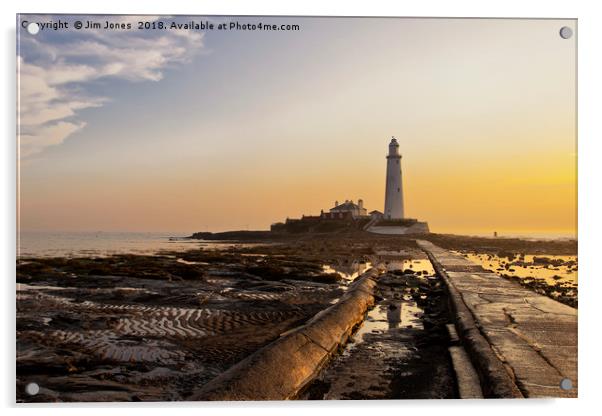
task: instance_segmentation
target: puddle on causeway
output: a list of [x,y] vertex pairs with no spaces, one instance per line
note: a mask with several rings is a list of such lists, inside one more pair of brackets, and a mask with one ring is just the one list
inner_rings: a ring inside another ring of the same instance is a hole
[[[389,331],[394,330],[412,329],[423,330],[421,319],[425,311],[416,304],[406,287],[402,293],[392,293],[387,298],[383,299],[373,308],[368,313],[365,320],[350,339],[342,355],[349,355],[356,348],[374,335],[385,334]],[[399,253],[389,253],[381,252],[376,256],[379,261],[377,267],[383,272],[391,272],[409,270],[413,271],[416,276],[435,276],[435,271],[429,259],[400,259]],[[364,265],[371,267],[372,263],[368,262]]]
[[[374,308],[369,311],[364,321],[354,335],[350,338],[350,342],[344,353],[348,354],[351,350],[364,341],[364,337],[368,334],[382,334],[388,331],[401,328],[414,329],[423,329],[421,318],[424,312],[414,301],[407,288],[401,293],[391,293],[391,296],[381,300]],[[400,253],[389,253],[381,252],[377,257],[382,260],[377,267],[382,271],[391,272],[409,270],[413,271],[416,276],[435,276],[435,271],[429,259],[395,259]],[[390,260],[384,260],[387,256]]]
[[409,295],[405,295],[403,300],[395,301],[384,301],[372,309],[367,315],[365,320],[349,341],[349,343],[345,349],[344,354],[349,354],[358,346],[364,342],[372,335],[379,334],[384,334],[390,330],[407,329],[423,330],[423,326],[420,318],[421,318],[424,312],[422,308],[418,307]]
[[[413,259],[396,253],[397,257],[390,255],[387,259],[371,258],[374,267],[383,272],[377,281],[377,303],[367,314],[365,319],[349,340],[339,355],[330,362],[301,398],[310,399],[387,399],[417,397],[454,397],[450,366],[445,353],[447,346],[425,345],[421,340],[428,339],[433,327],[424,328],[423,318],[431,322],[442,319],[434,310],[426,311],[433,302],[424,302],[432,287],[437,284],[434,270],[428,259]],[[443,297],[440,302],[447,302]]]

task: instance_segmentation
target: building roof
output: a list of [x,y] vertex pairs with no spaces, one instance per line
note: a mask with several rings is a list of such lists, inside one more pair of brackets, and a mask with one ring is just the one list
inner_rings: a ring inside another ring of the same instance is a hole
[[381,214],[383,213],[377,210],[374,210],[369,213],[370,214]]
[[360,207],[356,204],[350,201],[348,201],[334,207],[329,210],[332,211],[349,211],[359,209]]

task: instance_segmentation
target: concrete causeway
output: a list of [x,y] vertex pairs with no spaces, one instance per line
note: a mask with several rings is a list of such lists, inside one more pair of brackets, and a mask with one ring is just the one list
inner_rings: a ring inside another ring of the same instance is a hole
[[[481,380],[481,384],[494,384],[491,397],[526,397],[531,398],[554,397],[577,397],[577,310],[528,289],[484,269],[461,256],[441,248],[425,240],[417,240],[418,244],[429,256],[450,287],[450,292],[464,305],[454,305],[460,309],[468,310],[470,314],[456,311],[458,320],[474,320],[473,327],[478,328],[477,334],[466,337],[463,341],[473,363],[482,377],[495,376],[497,380]],[[564,390],[560,388],[561,380],[569,378],[572,383],[572,389]],[[495,383],[504,384],[505,380],[516,385],[497,389],[502,393],[495,394]],[[492,350],[483,347],[484,343],[475,347],[467,344],[478,344],[483,337]],[[507,373],[500,379],[499,371],[493,369],[505,368]],[[502,365],[494,362],[496,357]]]

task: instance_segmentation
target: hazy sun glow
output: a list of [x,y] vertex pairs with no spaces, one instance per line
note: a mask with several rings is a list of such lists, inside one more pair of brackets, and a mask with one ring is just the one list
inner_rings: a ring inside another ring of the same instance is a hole
[[[124,34],[39,33],[34,41],[20,32],[20,116],[21,122],[20,225],[23,230],[215,231],[233,229],[267,229],[271,223],[330,208],[335,200],[363,198],[368,210],[384,210],[385,157],[391,134],[401,143],[406,215],[428,221],[432,231],[465,234],[576,234],[576,36],[566,41],[557,34],[564,24],[576,28],[576,20],[242,18],[237,20],[298,23],[300,32],[206,32],[158,39]],[[131,41],[131,59],[120,58]],[[100,57],[89,55],[92,43],[97,45]],[[40,54],[40,48],[51,48],[53,54]]]

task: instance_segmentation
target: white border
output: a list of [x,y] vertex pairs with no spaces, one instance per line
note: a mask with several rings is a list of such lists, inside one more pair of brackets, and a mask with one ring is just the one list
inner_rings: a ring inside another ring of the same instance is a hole
[[595,307],[600,301],[602,274],[596,264],[602,253],[597,243],[602,236],[600,221],[602,210],[600,194],[600,142],[602,138],[599,121],[602,116],[600,77],[602,73],[600,47],[602,20],[595,1],[553,1],[507,0],[503,1],[451,0],[408,2],[350,0],[346,1],[290,0],[219,1],[151,0],[128,2],[121,0],[102,0],[95,4],[72,0],[23,0],[16,4],[2,3],[1,21],[3,30],[1,79],[4,96],[1,116],[4,133],[1,153],[2,161],[2,235],[0,250],[4,304],[1,348],[3,360],[0,389],[3,405],[8,407],[11,414],[15,411],[14,398],[14,328],[15,178],[15,18],[16,12],[43,13],[224,14],[276,15],[281,14],[367,16],[517,17],[579,18],[579,207],[580,279],[579,400],[465,401],[339,402],[265,403],[197,403],[109,405],[88,405],[82,410],[81,405],[43,406],[21,406],[21,414],[53,411],[62,414],[106,415],[108,406],[111,413],[125,414],[134,411],[152,415],[162,415],[168,412],[195,414],[229,414],[241,412],[254,416],[286,413],[294,415],[346,413],[364,414],[374,409],[383,413],[403,413],[431,411],[439,413],[493,415],[526,410],[530,413],[563,414],[578,414],[594,409],[601,395],[599,375],[602,371],[599,349],[602,345],[598,317],[600,313]]

